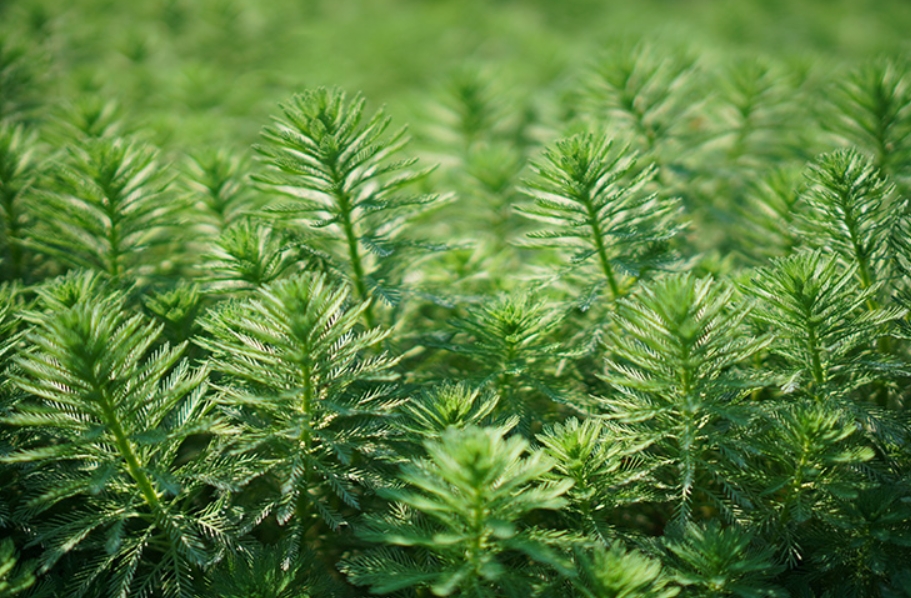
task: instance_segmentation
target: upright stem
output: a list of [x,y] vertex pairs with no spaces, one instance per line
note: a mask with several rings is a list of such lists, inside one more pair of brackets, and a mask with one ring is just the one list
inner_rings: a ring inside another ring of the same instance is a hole
[[99,395],[103,414],[109,428],[114,436],[116,445],[126,464],[128,472],[139,487],[146,503],[156,512],[160,511],[162,507],[160,499],[152,483],[142,467],[130,441],[120,422],[114,409],[110,398],[105,390],[97,387],[94,391]]
[[846,223],[854,252],[854,256],[858,264],[858,272],[860,276],[861,287],[865,290],[871,286],[872,282],[872,275],[870,271],[870,266],[869,261],[864,254],[856,229],[856,223],[849,219]]
[[585,197],[580,198],[585,206],[594,237],[596,249],[603,272],[609,284],[614,301],[619,298],[621,293],[608,257],[603,238],[603,233],[598,220],[596,211],[592,203],[591,199],[586,191]]
[[624,90],[621,94],[621,104],[625,110],[633,116],[636,129],[645,137],[647,152],[651,152],[654,148],[656,140],[656,133],[653,127],[647,124],[645,120],[646,115],[642,108],[637,105],[635,101],[636,95]]
[[[794,477],[788,489],[783,505],[786,508],[794,502],[799,499],[800,490],[803,484],[803,476],[804,470],[807,464],[809,449],[808,442],[805,440],[803,444],[800,458],[797,465]],[[790,516],[790,513],[785,514]]]
[[[869,261],[863,249],[863,245],[857,227],[857,222],[850,211],[851,199],[844,194],[839,194],[843,205],[843,209],[845,216],[843,222],[847,230],[849,239],[854,256],[853,256],[858,266],[858,273],[860,277],[861,288],[865,290],[869,288],[873,283],[873,278]],[[874,311],[877,306],[876,302],[873,298],[869,298],[866,303],[869,310]]]
[[[351,217],[353,209],[350,196],[343,188],[341,180],[336,180],[336,186],[337,190],[335,194],[338,204],[343,231],[346,237],[348,252],[353,272],[355,290],[360,301],[369,302],[370,298],[367,287],[365,273],[362,260],[358,246],[358,237]],[[371,303],[368,304],[364,312],[365,322],[368,328],[373,328],[375,324]],[[338,178],[333,165],[333,174]]]
[[[106,232],[106,237],[109,247],[109,252],[107,268],[109,274],[113,280],[118,280],[122,273],[121,260],[121,254],[120,217],[118,207],[122,198],[119,190],[110,188],[107,184],[101,183],[101,189],[107,201],[102,201],[101,208],[109,220],[109,227]],[[103,256],[99,256],[103,264]]]
[[[807,330],[808,336],[807,342],[811,360],[811,367],[814,384],[818,394],[818,390],[821,389],[825,381],[825,374],[822,365],[816,330],[814,326],[809,326]],[[814,393],[817,399],[819,399],[819,395]],[[809,320],[809,315],[806,316]]]
[[728,158],[731,160],[737,160],[743,156],[746,146],[747,140],[752,131],[754,106],[753,102],[754,98],[750,96],[750,99],[743,105],[737,107],[742,120],[742,126],[738,128],[734,141],[728,152]]
[[[312,412],[314,396],[312,369],[311,364],[305,362],[302,366],[303,382],[303,391],[299,408],[301,416],[304,420],[299,437],[299,450],[307,455],[311,450],[313,439],[311,425],[313,418]],[[299,491],[295,512],[299,522],[309,529],[310,521],[314,516],[309,491],[312,480],[312,469],[306,465],[302,477],[302,487]],[[302,549],[306,548],[307,539],[303,532],[300,539]]]
[[481,569],[482,561],[482,556],[486,548],[486,542],[485,523],[486,515],[483,494],[476,497],[476,502],[472,509],[472,528],[471,532],[473,536],[470,540],[469,551],[469,559],[473,567],[475,576],[474,581],[476,583],[483,578]]
[[[303,365],[302,369],[303,371],[304,385],[300,408],[301,414],[310,421],[312,421],[312,414],[313,392],[312,369],[309,363]],[[309,449],[311,437],[309,425],[302,427],[301,436],[301,442],[306,449]]]

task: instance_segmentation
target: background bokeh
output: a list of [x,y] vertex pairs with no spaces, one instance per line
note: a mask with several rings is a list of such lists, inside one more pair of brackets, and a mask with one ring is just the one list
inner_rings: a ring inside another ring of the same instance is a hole
[[4,53],[26,53],[26,65],[13,74],[4,66],[3,94],[30,95],[41,104],[58,104],[91,95],[116,100],[133,119],[154,130],[159,144],[213,143],[249,146],[279,101],[305,88],[324,85],[362,91],[374,105],[386,104],[398,122],[413,122],[426,103],[426,93],[463,64],[484,65],[513,88],[530,93],[558,84],[608,46],[645,40],[696,53],[705,61],[716,55],[768,55],[772,58],[842,64],[884,54],[906,53],[911,46],[911,3],[901,0],[425,0],[157,0],[142,2],[115,0],[1,0],[0,31]]

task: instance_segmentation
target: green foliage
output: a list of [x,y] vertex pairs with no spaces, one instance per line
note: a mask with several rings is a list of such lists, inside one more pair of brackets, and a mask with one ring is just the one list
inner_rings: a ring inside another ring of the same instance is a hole
[[761,475],[751,468],[742,474],[751,487],[762,489],[757,493],[753,511],[746,514],[761,526],[774,529],[780,546],[792,564],[804,557],[807,523],[813,519],[826,518],[837,511],[839,500],[857,498],[857,489],[865,486],[861,466],[874,458],[874,451],[863,442],[858,442],[857,425],[837,412],[806,400],[772,407],[754,440],[757,454],[761,455]]
[[[0,0],[0,536],[0,593],[21,596],[350,598],[367,595],[549,598],[735,596],[910,598],[911,344],[911,111],[906,43],[911,7],[901,0],[805,2],[666,0],[463,1],[184,0],[132,3],[103,0]],[[391,116],[419,131],[414,140],[391,126]],[[368,109],[365,96],[390,108]]]
[[[414,250],[430,248],[429,244],[399,238],[400,230],[407,220],[439,199],[436,195],[406,193],[402,190],[423,178],[430,170],[410,171],[415,159],[391,160],[407,142],[404,129],[384,137],[391,120],[380,110],[364,122],[364,99],[358,96],[351,100],[340,90],[321,89],[296,96],[283,106],[284,120],[278,120],[264,131],[264,143],[257,147],[268,168],[255,179],[290,198],[289,202],[275,207],[274,212],[290,222],[301,221],[295,231],[304,236],[302,242],[325,250],[353,287],[356,296],[361,302],[377,296],[396,304],[405,256],[413,260]],[[369,307],[363,314],[368,327],[375,322]]]
[[264,224],[244,218],[224,230],[218,238],[209,248],[208,259],[205,265],[208,280],[213,290],[232,292],[258,289],[294,271],[297,254],[283,238],[279,232]]
[[[547,427],[537,438],[546,454],[554,460],[554,472],[573,481],[573,486],[566,495],[569,503],[562,512],[570,521],[571,528],[604,540],[616,533],[608,519],[620,507],[656,499],[652,486],[654,482],[649,475],[656,465],[640,454],[648,447],[649,441],[634,443],[615,430],[611,430],[602,420],[590,418],[582,421],[571,417],[564,423]],[[596,554],[595,560],[603,558]]]
[[801,238],[798,230],[800,194],[798,184],[800,172],[795,169],[780,168],[753,182],[746,192],[746,203],[740,208],[743,216],[742,228],[736,232],[741,233],[741,245],[743,250],[755,258],[783,257],[794,251],[801,243]]
[[544,161],[533,166],[536,177],[528,182],[526,193],[534,199],[534,205],[520,209],[523,214],[548,226],[542,230],[529,233],[530,243],[535,246],[556,248],[572,252],[568,259],[573,267],[596,261],[596,288],[608,286],[611,298],[616,299],[624,295],[631,281],[642,277],[650,270],[666,265],[669,257],[667,243],[679,230],[675,222],[679,202],[662,199],[645,189],[656,173],[654,166],[637,170],[635,154],[624,151],[612,151],[613,142],[605,137],[583,134],[559,141],[544,152]]
[[588,553],[580,551],[576,554],[577,567],[579,571],[578,581],[574,581],[575,587],[581,596],[588,598],[670,598],[679,594],[680,589],[672,585],[668,576],[663,570],[659,561],[648,557],[636,550],[626,550],[620,543],[614,543],[609,550],[599,547]]
[[901,375],[900,365],[875,355],[874,342],[889,333],[889,326],[905,314],[900,308],[869,308],[877,291],[876,287],[856,285],[858,266],[843,267],[835,257],[805,251],[775,262],[774,267],[758,270],[746,290],[761,300],[751,316],[776,333],[776,341],[769,349],[782,360],[777,363],[785,392],[799,392],[818,401],[843,397],[853,390],[880,378]]
[[30,232],[28,245],[69,267],[93,270],[104,273],[115,281],[127,281],[154,274],[161,269],[163,258],[154,259],[156,250],[168,242],[168,229],[176,225],[176,217],[184,207],[169,196],[167,175],[156,160],[156,150],[145,144],[120,138],[112,139],[85,140],[84,145],[67,147],[65,158],[55,167],[53,180],[33,210],[34,217],[41,223]]
[[6,538],[0,541],[0,598],[10,598],[29,588],[36,581],[32,572],[28,567],[17,566],[17,557],[12,539]]
[[[676,498],[677,519],[685,522],[692,517],[693,492],[708,494],[718,507],[731,508],[725,505],[728,494],[738,495],[723,467],[730,460],[737,463],[738,437],[729,433],[733,426],[748,422],[749,412],[740,403],[748,392],[761,384],[740,366],[768,344],[770,339],[746,334],[743,323],[749,312],[749,305],[734,303],[735,289],[707,278],[697,279],[689,274],[676,274],[642,287],[636,297],[620,300],[615,318],[616,329],[611,332],[606,380],[615,392],[602,400],[608,416],[624,424],[639,437],[654,443],[652,449],[676,471],[665,471],[664,483]],[[719,452],[726,454],[727,460],[716,459]]]
[[388,516],[369,518],[358,533],[363,539],[392,546],[417,549],[412,557],[403,549],[380,548],[344,562],[343,569],[356,584],[370,585],[374,592],[387,593],[417,585],[430,588],[434,595],[519,596],[532,582],[517,556],[561,570],[567,569],[567,564],[555,547],[572,542],[568,535],[522,525],[522,520],[530,511],[559,509],[566,504],[563,495],[573,483],[568,479],[544,483],[542,479],[554,464],[539,451],[528,453],[528,443],[518,436],[504,437],[505,429],[468,427],[445,431],[439,441],[426,441],[428,458],[402,467],[401,478],[408,486],[401,489],[387,489],[382,493],[400,506]]
[[249,483],[250,479],[267,477],[270,489],[258,507],[263,514],[272,513],[280,525],[290,524],[289,555],[296,554],[317,516],[335,530],[347,520],[341,508],[358,508],[363,485],[369,481],[361,459],[375,451],[375,443],[387,426],[382,420],[394,402],[385,383],[395,379],[395,360],[373,350],[390,332],[380,328],[358,331],[358,323],[369,304],[361,302],[350,305],[347,288],[334,285],[323,275],[306,274],[269,284],[244,301],[229,304],[209,314],[200,324],[208,334],[196,341],[213,354],[212,368],[223,375],[219,401],[235,425],[235,432],[227,450],[241,461],[239,484]]
[[105,301],[80,300],[71,306],[47,313],[28,315],[35,324],[28,338],[30,348],[19,356],[15,383],[30,396],[3,419],[3,424],[41,432],[21,439],[2,460],[27,467],[24,482],[28,498],[13,517],[33,522],[33,542],[44,549],[39,561],[42,574],[59,564],[74,571],[67,594],[125,596],[155,591],[165,596],[188,596],[200,568],[220,558],[226,546],[232,543],[233,533],[225,499],[214,494],[207,481],[218,474],[218,463],[202,455],[181,464],[177,459],[184,439],[200,432],[216,433],[220,426],[210,413],[211,405],[206,396],[206,370],[192,370],[180,359],[183,347],[165,347],[149,353],[161,329],[125,311],[116,298]]
[[187,168],[189,179],[187,183],[188,190],[197,201],[197,210],[206,220],[207,229],[220,232],[256,207],[249,188],[245,183],[246,165],[241,159],[224,151],[210,151],[202,153],[188,161]]
[[27,224],[26,198],[35,183],[37,177],[34,153],[34,140],[29,138],[21,127],[14,127],[7,125],[0,125],[0,216],[3,222],[2,234],[0,238],[3,254],[3,277],[6,281],[23,277],[27,257],[23,254],[24,229]]
[[849,596],[887,595],[908,590],[907,581],[911,554],[911,511],[907,486],[875,486],[863,489],[854,500],[841,500],[836,511],[823,513],[824,525],[818,526],[811,541],[817,549],[814,560],[829,583],[838,583],[842,589],[842,595]]
[[284,556],[282,552],[274,547],[255,546],[251,551],[231,556],[222,561],[209,577],[211,581],[205,592],[199,594],[200,598],[215,596],[222,598],[311,598],[330,597],[340,595],[337,588],[325,571],[319,571],[318,564],[311,554],[297,560],[289,567],[283,567]]
[[445,157],[441,167],[444,184],[455,189],[459,199],[444,212],[444,219],[450,223],[455,234],[465,235],[489,247],[489,251],[498,255],[514,252],[510,245],[525,228],[511,207],[519,197],[517,183],[526,163],[531,144],[529,128],[533,118],[528,100],[520,100],[507,90],[508,86],[482,67],[463,66],[444,81],[438,102],[431,107],[433,120],[427,131],[428,144]]
[[402,454],[422,454],[423,444],[427,438],[438,436],[450,428],[462,429],[471,426],[497,425],[506,429],[512,429],[518,423],[515,417],[503,421],[495,415],[500,397],[463,382],[458,384],[446,383],[421,392],[403,404],[393,424],[402,434],[405,442],[409,443],[409,448],[397,451]]
[[868,288],[876,281],[883,281],[888,275],[890,236],[901,211],[897,211],[891,196],[894,187],[882,177],[870,161],[850,148],[821,156],[810,165],[807,175],[809,187],[801,199],[809,212],[804,225],[812,244],[834,251],[846,262],[855,266],[862,288]]
[[37,92],[41,65],[36,56],[29,52],[22,46],[17,44],[7,37],[6,32],[0,32],[0,92],[0,121],[13,123],[27,121],[34,117],[33,111],[40,105]]
[[562,400],[556,374],[557,362],[571,353],[553,339],[564,315],[530,294],[519,294],[501,295],[480,305],[467,308],[465,316],[453,321],[452,325],[457,331],[455,338],[445,345],[447,349],[468,358],[472,364],[464,376],[477,377],[480,384],[487,385],[499,396],[497,412],[517,416],[525,422],[523,428],[528,429],[531,418],[542,418],[554,408],[541,399]]
[[605,122],[612,131],[648,155],[654,154],[659,147],[677,135],[676,130],[687,122],[686,114],[693,106],[694,90],[692,86],[694,66],[694,60],[684,52],[661,53],[655,46],[641,44],[631,48],[612,52],[597,62],[583,95],[588,113],[598,122]]
[[697,597],[710,597],[735,596],[743,598],[751,598],[765,596],[787,596],[782,589],[768,582],[772,577],[784,568],[774,562],[772,549],[768,547],[758,548],[751,545],[754,536],[735,527],[724,527],[714,523],[705,526],[689,525],[678,536],[667,538],[666,549],[676,557],[674,579],[685,587],[683,595]]
[[805,116],[795,100],[799,94],[797,77],[787,68],[760,58],[752,57],[731,62],[727,68],[718,74],[722,96],[718,106],[719,117],[717,123],[705,123],[718,129],[716,134],[722,142],[727,159],[740,165],[757,166],[770,159],[787,157],[794,151],[795,137],[800,134],[799,118]]
[[62,145],[72,143],[78,143],[87,140],[107,138],[112,140],[118,137],[136,132],[126,128],[125,117],[123,109],[117,102],[95,97],[85,97],[64,105],[54,116],[54,127],[48,132],[48,136],[56,143]]
[[19,325],[17,309],[19,305],[19,288],[4,283],[0,288],[0,344],[0,368],[5,369],[9,358],[16,349],[22,333],[18,331]]
[[197,320],[203,307],[203,301],[198,286],[187,284],[182,281],[178,286],[170,290],[148,295],[144,299],[145,306],[164,326],[163,333],[169,342],[180,344],[189,340],[198,331]]
[[832,106],[835,118],[827,121],[832,131],[843,138],[847,143],[858,147],[871,157],[876,168],[907,184],[907,177],[911,176],[911,145],[908,140],[911,133],[911,76],[906,62],[892,59],[887,59],[868,63],[854,69],[838,83],[836,92],[832,97]]
[[434,130],[440,149],[449,152],[455,150],[462,158],[470,160],[473,153],[497,142],[520,141],[522,132],[521,111],[513,108],[492,74],[473,65],[460,68],[450,75],[444,83],[439,104],[436,106],[440,123]]

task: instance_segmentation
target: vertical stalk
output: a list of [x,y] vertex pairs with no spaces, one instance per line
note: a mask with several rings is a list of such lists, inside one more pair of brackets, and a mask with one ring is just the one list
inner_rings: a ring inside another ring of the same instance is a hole
[[[313,386],[312,377],[312,369],[309,363],[305,363],[302,367],[302,371],[304,382],[303,394],[301,397],[300,412],[308,421],[312,421]],[[310,427],[309,425],[302,427],[300,440],[305,448],[309,450],[311,438]]]
[[[309,454],[312,443],[311,422],[313,421],[312,410],[314,395],[313,390],[312,369],[309,363],[302,364],[303,390],[299,407],[302,418],[305,420],[301,428],[299,440],[299,449],[305,454]],[[299,491],[297,504],[295,508],[296,515],[302,524],[308,521],[314,516],[310,505],[309,490],[312,478],[312,472],[310,467],[305,467],[303,474],[303,488]],[[305,548],[305,535],[301,533],[301,549]]]
[[586,191],[584,196],[579,198],[586,208],[593,234],[597,253],[602,270],[609,284],[614,301],[619,298],[621,293],[608,257],[599,221],[590,196]]
[[354,230],[354,226],[350,216],[350,209],[347,205],[343,204],[342,219],[342,223],[347,242],[349,256],[352,266],[354,278],[355,289],[360,301],[368,302],[367,306],[364,312],[365,322],[368,328],[374,328],[375,322],[366,283],[366,278],[361,257],[358,248],[358,239]]
[[794,477],[788,488],[787,494],[783,501],[783,506],[786,507],[799,499],[800,490],[803,484],[803,475],[804,469],[807,465],[809,449],[808,441],[805,439],[803,443],[800,459],[799,459]]
[[[825,379],[825,374],[822,365],[816,330],[814,326],[807,326],[807,332],[808,336],[807,341],[807,346],[811,361],[811,371],[816,389],[814,396],[818,402],[821,397],[817,392],[824,385]],[[809,313],[806,318],[809,322]]]
[[343,183],[337,173],[335,164],[332,164],[332,173],[336,189],[335,198],[338,203],[341,222],[347,245],[349,259],[352,267],[355,290],[360,301],[367,302],[367,306],[364,312],[364,319],[368,328],[373,328],[375,324],[370,297],[367,287],[362,258],[358,246],[359,242],[351,216],[353,209],[350,196],[343,188]]
[[110,398],[104,389],[95,387],[94,391],[99,397],[104,418],[115,439],[115,443],[126,464],[128,472],[139,487],[145,501],[152,510],[156,512],[160,511],[162,506],[158,495],[151,481],[143,469],[128,437],[122,426],[112,405]]
[[474,583],[478,583],[482,576],[481,566],[483,553],[486,549],[485,518],[484,497],[483,493],[479,493],[475,498],[475,504],[472,509],[472,535],[469,546],[469,560],[473,566],[474,578]]
[[109,254],[104,265],[104,256],[99,256],[108,273],[114,281],[118,281],[122,273],[121,260],[121,242],[119,226],[120,222],[120,214],[118,214],[118,205],[121,198],[118,190],[112,189],[105,183],[100,185],[103,196],[101,203],[101,208],[108,221],[108,225],[105,235],[109,248]]

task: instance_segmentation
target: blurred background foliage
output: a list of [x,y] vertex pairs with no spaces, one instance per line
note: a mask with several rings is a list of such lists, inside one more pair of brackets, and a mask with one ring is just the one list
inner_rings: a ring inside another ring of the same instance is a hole
[[[12,91],[42,105],[61,106],[87,96],[118,100],[132,122],[155,133],[152,141],[167,148],[216,144],[247,149],[278,103],[294,92],[323,85],[362,91],[373,105],[387,104],[397,123],[413,122],[426,105],[426,94],[464,65],[492,65],[490,75],[518,93],[555,89],[593,61],[603,48],[644,40],[687,50],[706,62],[738,55],[823,65],[860,61],[883,54],[907,53],[911,45],[911,3],[904,0],[562,0],[155,0],[134,3],[117,0],[0,0],[0,82],[8,99]],[[11,55],[24,54],[25,64],[10,69]]]

